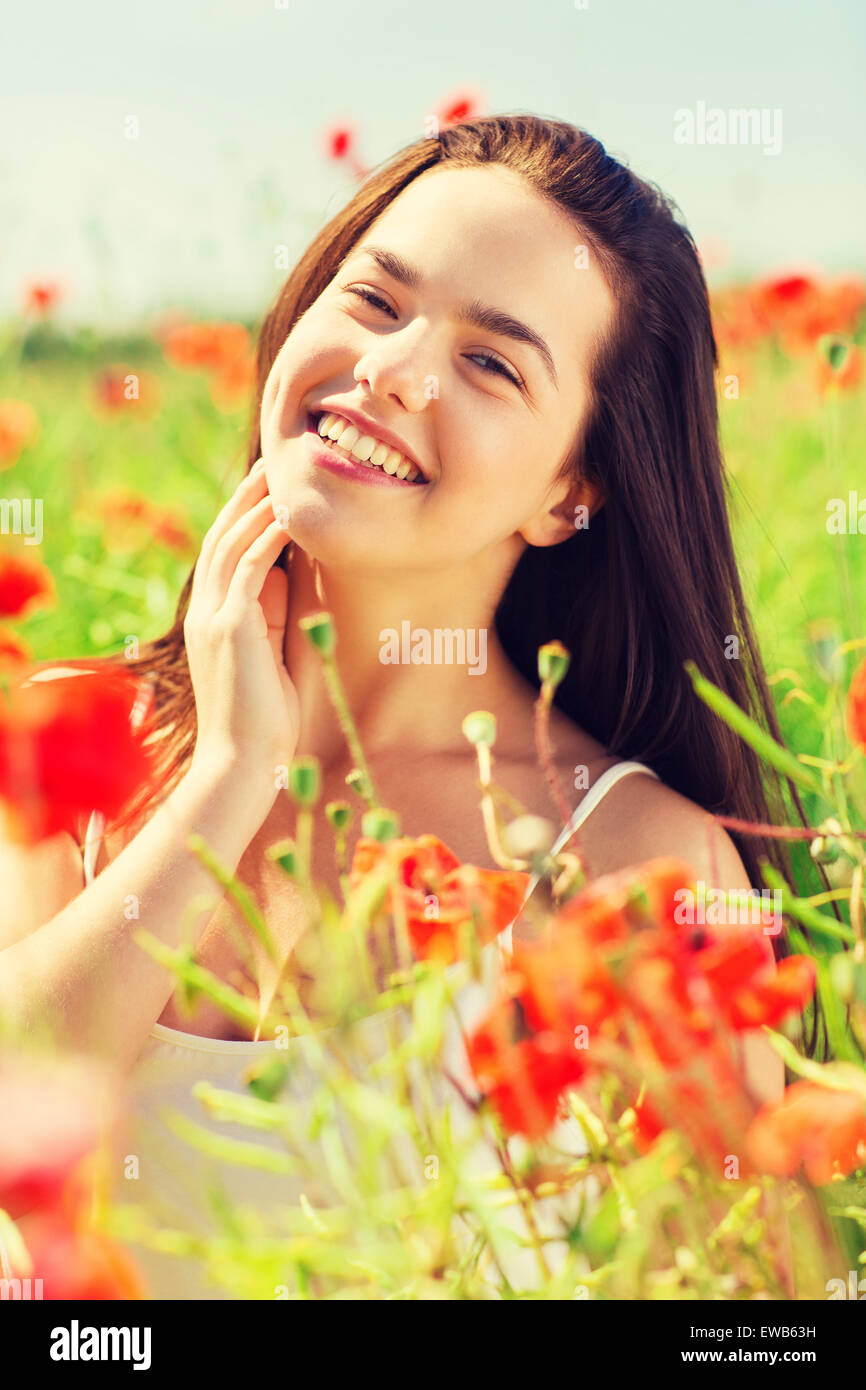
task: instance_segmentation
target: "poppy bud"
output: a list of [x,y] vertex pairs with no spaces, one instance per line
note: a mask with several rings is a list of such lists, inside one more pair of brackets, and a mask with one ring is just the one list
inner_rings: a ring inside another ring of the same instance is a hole
[[376,808],[365,813],[362,819],[362,836],[383,842],[398,838],[400,831],[400,823],[398,815],[394,812],[383,808]]
[[315,757],[303,756],[294,759],[289,768],[288,781],[288,790],[295,801],[302,807],[311,807],[317,801],[320,791],[319,763]]
[[570,654],[561,642],[553,641],[540,647],[538,651],[538,667],[539,677],[542,682],[556,688],[567,673],[571,659]]
[[492,747],[495,742],[497,734],[497,722],[495,717],[492,713],[485,711],[475,711],[464,718],[462,725],[462,732],[470,743],[477,747]]
[[299,626],[306,634],[312,645],[324,656],[331,656],[335,648],[335,634],[331,615],[327,611],[305,617],[299,621]]

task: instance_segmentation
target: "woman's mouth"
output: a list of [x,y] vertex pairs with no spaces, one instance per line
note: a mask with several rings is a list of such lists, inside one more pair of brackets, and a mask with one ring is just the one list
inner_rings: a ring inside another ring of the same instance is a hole
[[334,412],[316,412],[308,415],[307,422],[313,456],[316,462],[334,472],[362,481],[404,487],[427,485],[427,480],[414,464],[397,450],[369,435],[364,435],[359,428]]

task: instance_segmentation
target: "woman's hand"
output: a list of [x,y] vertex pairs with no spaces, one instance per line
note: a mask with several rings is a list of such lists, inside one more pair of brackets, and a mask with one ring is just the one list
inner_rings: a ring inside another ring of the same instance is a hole
[[278,789],[277,769],[291,761],[297,746],[300,719],[297,692],[282,661],[288,605],[287,574],[271,567],[290,536],[275,518],[262,460],[258,460],[221,511],[204,538],[195,571],[183,632],[196,705],[198,731],[192,764],[204,770],[229,767],[255,782],[268,812]]

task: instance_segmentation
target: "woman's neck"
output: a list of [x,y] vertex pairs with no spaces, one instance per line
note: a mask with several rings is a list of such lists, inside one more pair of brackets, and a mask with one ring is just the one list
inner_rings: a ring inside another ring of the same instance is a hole
[[498,716],[501,746],[525,747],[532,734],[525,717],[526,704],[533,692],[506,657],[494,629],[493,614],[514,563],[513,555],[501,574],[397,574],[380,571],[325,570],[295,546],[288,561],[289,602],[284,661],[299,695],[302,724],[297,752],[317,756],[325,769],[345,758],[345,744],[323,678],[321,661],[298,626],[300,618],[324,609],[332,615],[337,639],[336,658],[342,685],[365,752],[373,758],[379,750],[403,749],[418,754],[467,748],[460,729],[465,714],[483,708]]

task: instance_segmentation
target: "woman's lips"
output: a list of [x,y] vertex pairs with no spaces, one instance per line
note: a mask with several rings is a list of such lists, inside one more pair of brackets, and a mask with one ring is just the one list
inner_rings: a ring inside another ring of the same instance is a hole
[[383,469],[367,465],[350,457],[345,451],[337,449],[330,442],[319,435],[314,423],[309,418],[304,436],[311,457],[314,463],[340,476],[375,485],[397,487],[405,489],[419,489],[423,484],[409,482],[388,474]]

